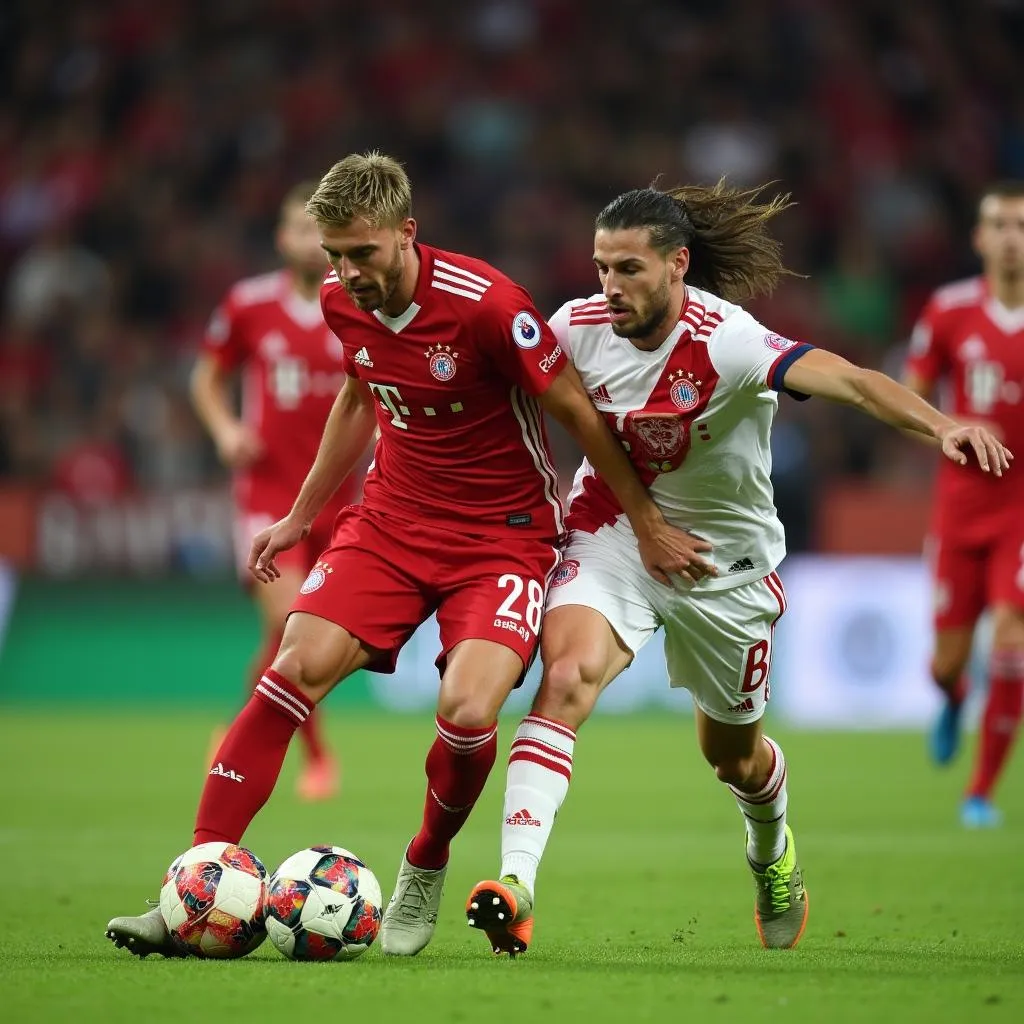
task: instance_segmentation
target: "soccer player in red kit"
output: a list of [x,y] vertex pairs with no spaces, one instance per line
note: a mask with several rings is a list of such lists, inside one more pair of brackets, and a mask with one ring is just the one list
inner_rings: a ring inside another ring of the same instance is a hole
[[[252,540],[260,531],[285,516],[315,456],[327,417],[344,378],[342,345],[325,324],[318,298],[326,264],[315,223],[304,208],[316,184],[298,184],[283,197],[275,241],[286,269],[241,281],[234,285],[211,317],[190,382],[195,410],[209,432],[222,462],[232,470],[236,508],[235,534],[241,574],[252,585],[246,564]],[[319,553],[328,546],[334,518],[342,507],[358,499],[359,476],[356,472],[338,490],[313,523],[309,535],[279,559],[281,578],[272,586],[254,588],[264,636],[253,665],[253,689],[278,649],[290,605]],[[307,760],[297,785],[300,797],[310,800],[329,798],[338,788],[338,767],[321,738],[318,713],[312,713],[299,729]],[[229,381],[239,371],[242,378],[242,415],[235,412]]]
[[[384,953],[415,956],[433,936],[450,846],[479,796],[495,758],[497,712],[534,657],[547,585],[558,564],[563,523],[541,412],[548,411],[574,436],[609,486],[637,534],[640,561],[659,581],[686,569],[707,546],[667,524],[589,399],[552,333],[524,289],[484,262],[417,242],[409,181],[399,163],[378,153],[346,157],[325,175],[307,206],[333,269],[320,293],[325,318],[344,346],[345,381],[327,422],[317,457],[288,515],[254,540],[249,567],[262,583],[278,578],[278,556],[305,537],[314,518],[352,469],[376,426],[380,433],[362,504],[341,513],[331,543],[310,572],[288,619],[280,651],[216,754],[226,773],[208,775],[195,822],[194,842],[238,841],[272,790],[293,732],[337,682],[360,668],[393,669],[398,652],[420,623],[436,611],[442,642],[436,738],[426,757],[427,790],[422,825],[403,853],[397,882],[381,926]],[[158,912],[110,921],[107,936],[136,953],[175,953]]]
[[[990,797],[1005,765],[1020,724],[1024,699],[1024,474],[1012,473],[997,481],[973,467],[966,469],[943,464],[939,470],[930,537],[932,569],[935,583],[935,643],[931,671],[946,700],[931,737],[932,755],[941,764],[951,761],[958,746],[962,707],[967,687],[964,677],[977,621],[984,609],[991,609],[993,628],[988,697],[982,719],[976,762],[961,809],[962,822],[969,827],[992,827],[1001,821]],[[905,382],[925,397],[939,383],[949,384],[954,416],[985,424],[1011,451],[1024,452],[1024,182],[993,185],[982,195],[973,243],[983,265],[983,275],[939,288],[927,304],[913,333]]]

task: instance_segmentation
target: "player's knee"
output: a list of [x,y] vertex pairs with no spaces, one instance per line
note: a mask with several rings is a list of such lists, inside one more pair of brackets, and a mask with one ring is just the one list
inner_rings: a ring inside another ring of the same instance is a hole
[[1010,659],[1024,657],[1024,612],[1014,607],[999,605],[994,609],[992,626],[993,626],[992,640],[993,656],[998,652],[1005,652]]
[[479,729],[488,727],[494,724],[497,718],[497,710],[494,700],[479,694],[466,694],[439,701],[438,714],[450,724],[466,729]]
[[756,779],[758,768],[756,756],[742,756],[731,754],[710,759],[718,779],[728,785],[743,789]]
[[319,702],[338,680],[339,670],[333,660],[286,641],[279,650],[272,667],[314,702]]
[[533,708],[537,713],[577,727],[589,716],[599,695],[602,676],[599,667],[575,657],[557,657],[545,666],[542,682]]
[[969,650],[966,652],[952,651],[937,651],[932,658],[931,667],[931,673],[934,680],[942,689],[947,690],[953,688],[965,670],[969,655]]

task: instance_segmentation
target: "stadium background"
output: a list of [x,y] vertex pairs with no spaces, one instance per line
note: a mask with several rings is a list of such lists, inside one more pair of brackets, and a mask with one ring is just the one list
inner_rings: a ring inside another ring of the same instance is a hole
[[[129,961],[101,936],[110,915],[141,910],[171,855],[186,846],[211,728],[239,705],[256,619],[231,573],[227,484],[188,406],[185,381],[205,319],[232,280],[274,266],[271,235],[280,193],[351,151],[378,146],[407,163],[423,238],[485,257],[529,286],[543,310],[596,288],[589,258],[593,213],[616,193],[651,181],[775,180],[799,202],[775,225],[796,278],[754,309],[773,329],[898,373],[910,324],[931,287],[976,270],[968,242],[978,189],[994,177],[1024,177],[1024,4],[1019,0],[477,0],[102,0],[7,0],[0,8],[0,885],[0,1002],[9,1021],[125,1022],[235,1019],[517,1020],[666,1021],[686,1012],[705,1023],[770,1018],[791,1024],[1024,1020],[1020,853],[1024,839],[1024,762],[1018,755],[998,793],[1006,825],[985,834],[961,830],[955,816],[969,757],[940,774],[926,759],[922,731],[935,706],[925,676],[930,598],[920,555],[935,455],[859,415],[819,402],[783,403],[774,438],[776,494],[793,553],[782,568],[791,602],[778,639],[769,725],[791,764],[790,811],[812,897],[811,926],[795,955],[772,956],[755,944],[737,811],[699,757],[682,694],[666,690],[657,641],[603,699],[606,714],[585,727],[572,788],[543,867],[536,945],[516,963],[494,962],[463,920],[459,897],[495,863],[504,774],[500,762],[456,847],[435,942],[411,963],[370,953],[355,964],[303,970],[265,946],[237,964]],[[338,842],[361,853],[389,892],[399,851],[421,811],[423,753],[432,738],[433,648],[429,627],[404,656],[398,678],[361,676],[331,694],[326,719],[345,771],[340,801],[309,806],[293,799],[297,756],[244,840],[271,866],[308,842]],[[556,437],[563,477],[576,455]]]
[[[4,563],[0,700],[234,700],[255,623],[231,575],[226,481],[186,401],[186,376],[208,314],[232,280],[273,267],[272,232],[278,199],[290,182],[318,175],[345,152],[376,146],[400,156],[410,171],[423,238],[484,257],[529,286],[543,310],[597,287],[588,257],[594,212],[617,192],[651,181],[775,181],[799,202],[776,224],[790,266],[803,275],[751,307],[773,329],[897,374],[912,321],[931,287],[975,269],[967,240],[978,189],[995,176],[1024,176],[1024,102],[1020,82],[1022,11],[1013,2],[837,3],[796,0],[586,5],[565,0],[487,0],[481,3],[397,2],[362,8],[329,0],[293,0],[70,3],[16,1],[0,15],[4,88],[0,108],[0,558]],[[792,610],[780,634],[778,710],[818,707],[808,720],[920,723],[933,707],[924,675],[929,605],[919,558],[934,456],[858,414],[821,403],[784,403],[774,437],[775,485],[792,552],[815,561],[786,565]],[[404,681],[352,683],[331,702],[370,698],[397,707],[429,703],[433,684],[427,635],[403,660]],[[656,652],[619,689],[621,706],[665,702]],[[115,643],[136,647],[148,670],[127,656],[98,664],[88,653]],[[555,436],[563,478],[577,459],[568,441]],[[197,659],[210,678],[179,682]]]

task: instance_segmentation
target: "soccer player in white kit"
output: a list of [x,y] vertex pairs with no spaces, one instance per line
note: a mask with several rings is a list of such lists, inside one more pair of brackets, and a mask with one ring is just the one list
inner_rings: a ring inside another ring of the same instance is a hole
[[787,603],[776,569],[786,553],[784,533],[772,500],[770,433],[779,391],[840,401],[941,446],[945,456],[962,466],[971,452],[983,469],[1001,475],[1013,457],[988,431],[956,422],[892,379],[833,354],[771,333],[731,299],[768,292],[784,273],[779,246],[766,232],[766,222],[787,205],[784,197],[760,204],[759,191],[732,191],[721,183],[662,192],[652,188],[630,191],[611,202],[597,217],[593,254],[603,292],[567,303],[552,317],[551,328],[668,521],[704,540],[703,557],[679,577],[659,583],[645,572],[628,522],[601,477],[584,461],[569,499],[569,539],[549,592],[541,640],[544,675],[530,714],[521,722],[511,748],[505,797],[500,880],[477,883],[467,902],[467,921],[486,932],[494,953],[520,953],[531,943],[536,871],[571,778],[575,734],[602,692],[661,627],[670,685],[687,687],[693,697],[700,750],[736,800],[747,826],[746,857],[755,883],[755,924],[764,947],[795,947],[806,925],[808,902],[787,817],[786,762],[780,746],[762,732],[775,626]]

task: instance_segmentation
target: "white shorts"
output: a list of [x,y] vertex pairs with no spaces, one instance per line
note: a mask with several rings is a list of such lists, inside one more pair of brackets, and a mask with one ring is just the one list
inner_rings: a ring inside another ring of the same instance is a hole
[[563,560],[552,581],[545,609],[578,604],[599,611],[634,655],[663,626],[665,630],[665,654],[670,686],[688,688],[696,706],[711,718],[724,723],[744,724],[759,720],[770,695],[769,674],[773,648],[774,627],[787,605],[779,575],[773,572],[763,579],[723,590],[690,590],[662,585],[649,576],[640,559],[635,539],[627,527],[603,526],[594,534],[574,531],[564,551]]

